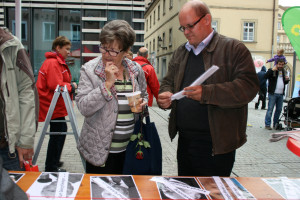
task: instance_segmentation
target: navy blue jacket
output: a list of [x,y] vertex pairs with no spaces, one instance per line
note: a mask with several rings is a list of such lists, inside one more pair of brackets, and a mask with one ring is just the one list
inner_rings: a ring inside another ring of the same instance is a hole
[[262,66],[261,71],[257,73],[260,85],[260,90],[265,90],[267,86],[266,83],[267,79],[264,77],[266,73],[266,67],[264,66]]

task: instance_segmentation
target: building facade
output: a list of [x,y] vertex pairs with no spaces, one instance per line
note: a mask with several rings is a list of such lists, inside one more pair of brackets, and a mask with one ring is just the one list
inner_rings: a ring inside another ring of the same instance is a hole
[[[127,21],[134,29],[136,33],[136,41],[132,49],[133,52],[137,52],[140,47],[144,45],[144,18],[145,4],[144,0],[136,0],[132,1],[126,0],[121,1],[113,0],[26,0],[22,0],[22,29],[21,33],[22,37],[22,42],[30,56],[35,76],[37,76],[40,67],[45,59],[44,55],[46,51],[51,51],[52,43],[57,36],[63,35],[69,38],[72,44],[71,54],[67,61],[72,74],[73,81],[79,81],[79,71],[82,64],[91,59],[99,55],[99,34],[103,26],[109,21],[116,19],[122,19]],[[15,0],[0,0],[0,26],[5,26],[11,30],[14,35],[15,31]]]
[[[277,30],[275,26],[277,24],[278,6],[278,0],[246,0],[242,1],[230,0],[225,1],[219,0],[204,0],[210,8],[213,20],[212,23],[213,28],[219,33],[242,41],[250,50],[254,60],[259,59],[265,60],[270,58],[276,52],[277,40]],[[145,16],[145,45],[149,50],[151,55],[150,59],[156,69],[157,75],[160,80],[164,77],[167,71],[167,67],[173,52],[180,45],[186,42],[186,38],[184,37],[183,33],[178,30],[179,26],[178,14],[183,4],[188,1],[184,0],[175,1],[173,0],[152,0],[146,9]]]

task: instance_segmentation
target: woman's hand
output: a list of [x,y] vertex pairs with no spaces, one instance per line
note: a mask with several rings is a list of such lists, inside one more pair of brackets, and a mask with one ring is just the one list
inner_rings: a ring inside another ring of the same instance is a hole
[[118,67],[112,62],[107,62],[106,65],[105,70],[104,70],[106,74],[106,78],[105,85],[109,90],[113,85],[114,84],[117,77],[117,75],[119,71]]
[[76,90],[78,87],[77,83],[76,82],[72,82],[73,85]]
[[145,100],[143,103],[143,98],[140,98],[139,101],[139,105],[137,109],[139,111],[136,113],[141,113],[143,109],[143,106],[147,105],[147,103]]

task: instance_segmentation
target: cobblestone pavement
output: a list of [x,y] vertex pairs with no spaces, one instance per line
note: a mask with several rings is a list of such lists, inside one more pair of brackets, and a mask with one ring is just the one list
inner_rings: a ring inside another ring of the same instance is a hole
[[[249,177],[280,177],[284,176],[291,177],[300,177],[299,169],[300,163],[300,158],[289,151],[286,147],[287,138],[275,143],[270,143],[269,140],[271,133],[276,132],[275,130],[266,130],[264,127],[264,119],[266,110],[254,110],[254,104],[252,101],[249,105],[248,114],[248,122],[247,131],[248,139],[247,143],[237,150],[236,160],[233,171],[232,176]],[[163,175],[173,176],[177,174],[177,163],[176,159],[177,137],[171,142],[169,137],[167,128],[169,111],[160,110],[155,104],[150,110],[150,118],[155,124],[159,133],[162,145],[163,153]],[[70,172],[84,173],[84,169],[76,145],[75,138],[71,135],[67,135],[61,159],[64,163],[63,168]],[[44,171],[44,165],[48,141],[49,136],[46,136],[44,141],[37,161],[40,171]],[[80,132],[83,122],[83,116],[78,112],[76,105],[74,108]],[[41,130],[43,123],[40,123],[36,137],[35,144],[38,143]],[[68,125],[69,131],[72,131],[70,123]]]

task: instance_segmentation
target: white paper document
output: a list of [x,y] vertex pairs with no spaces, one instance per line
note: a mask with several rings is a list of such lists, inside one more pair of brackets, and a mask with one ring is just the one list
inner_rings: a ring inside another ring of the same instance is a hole
[[[215,65],[214,65],[206,71],[193,82],[190,86],[200,85],[216,71],[220,68],[219,67]],[[181,91],[176,93],[171,96],[171,100],[173,101],[174,100],[178,100],[186,96],[184,95],[183,94],[184,91],[183,90]]]

